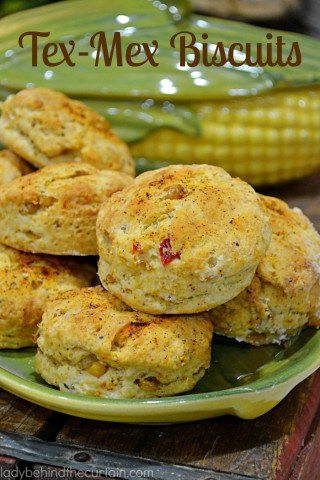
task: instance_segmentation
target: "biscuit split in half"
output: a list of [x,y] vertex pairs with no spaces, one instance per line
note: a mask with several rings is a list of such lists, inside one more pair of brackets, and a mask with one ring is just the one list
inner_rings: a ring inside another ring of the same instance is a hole
[[96,269],[90,264],[78,259],[62,258],[45,255],[35,255],[21,252],[0,244],[0,348],[15,349],[35,345],[34,335],[40,322],[48,300],[50,296],[67,290],[90,286],[96,282]]
[[306,216],[297,208],[291,209],[283,201],[271,197],[261,196],[262,203],[265,213],[269,216],[272,228],[272,238],[268,251],[258,267],[255,277],[249,286],[238,296],[224,305],[214,309],[210,313],[216,332],[256,345],[271,343],[279,343],[297,332],[306,325],[320,327],[320,237]]
[[1,106],[2,114],[0,120],[0,141],[17,154],[37,167],[42,167],[59,162],[85,162],[93,165],[97,168],[122,171],[134,176],[134,163],[128,147],[112,130],[108,122],[100,115],[90,109],[82,102],[70,99],[63,93],[44,88],[23,89],[15,95],[10,95]]
[[63,391],[113,398],[145,398],[174,395],[192,389],[209,366],[213,326],[207,313],[181,316],[155,316],[133,311],[122,302],[100,287],[70,291],[57,296],[48,304],[39,328],[38,349],[36,356],[36,370],[48,383],[58,387]]
[[97,222],[97,233],[99,253],[99,274],[102,285],[132,308],[149,314],[180,314],[204,311],[226,302],[240,293],[251,281],[258,265],[265,253],[270,241],[271,229],[267,218],[261,207],[258,195],[247,183],[232,177],[221,168],[205,165],[175,165],[145,173],[137,177],[132,185],[108,199],[100,209]]
[[94,166],[83,163],[61,163],[54,165],[48,166],[3,185],[0,191],[0,242],[4,244],[26,252],[62,255],[97,255],[96,226],[96,217],[101,204],[110,196],[133,182],[133,178],[122,172],[98,170]]

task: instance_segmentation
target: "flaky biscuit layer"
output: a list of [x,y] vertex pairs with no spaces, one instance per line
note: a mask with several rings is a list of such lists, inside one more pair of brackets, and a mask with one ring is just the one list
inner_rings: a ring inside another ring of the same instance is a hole
[[0,185],[7,183],[21,176],[32,172],[34,169],[32,166],[9,150],[5,149],[0,151]]
[[85,162],[91,164],[99,169],[122,171],[134,176],[134,163],[127,146],[112,130],[108,122],[100,115],[90,109],[80,101],[72,100],[62,93],[46,88],[33,88],[21,90],[15,95],[10,95],[1,106],[2,114],[0,120],[0,141],[14,152],[39,168],[59,162]]
[[77,259],[56,257],[45,255],[35,255],[18,251],[0,244],[0,348],[8,348],[13,349],[36,345],[34,337],[37,330],[37,326],[40,322],[50,296],[72,289],[89,286],[97,282],[96,268],[87,262]]
[[97,214],[101,204],[115,192],[132,183],[133,178],[124,173],[105,170],[98,170],[91,165],[83,163],[58,163],[41,169],[28,175],[18,178],[7,184],[3,185],[0,191],[0,242],[23,251],[34,253],[44,253],[60,255],[97,255],[96,229],[95,227]]
[[39,329],[38,350],[36,357],[36,371],[49,383],[58,387],[62,390],[87,395],[104,396],[114,398],[144,398],[173,395],[192,389],[196,383],[203,375],[210,362],[211,341],[213,330],[208,314],[202,314],[178,316],[155,316],[133,311],[122,302],[100,287],[95,287],[66,293],[55,297],[48,305]]
[[320,326],[320,237],[306,216],[298,208],[290,209],[286,203],[274,197],[261,196],[263,208],[269,217],[272,228],[272,238],[268,251],[258,267],[255,277],[249,286],[237,297],[225,304],[212,310],[210,314],[214,322],[216,331],[225,335],[257,345],[268,343],[279,343],[295,333],[305,325]]

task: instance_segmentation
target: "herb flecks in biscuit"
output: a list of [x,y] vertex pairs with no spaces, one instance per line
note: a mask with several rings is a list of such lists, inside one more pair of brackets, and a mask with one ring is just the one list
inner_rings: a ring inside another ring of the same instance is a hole
[[102,283],[108,290],[133,308],[150,314],[193,313],[208,310],[229,300],[239,294],[251,281],[258,264],[265,253],[270,240],[271,230],[267,218],[260,205],[260,198],[247,183],[233,178],[221,168],[205,165],[177,165],[145,173],[137,177],[132,184],[106,201],[100,209],[97,224],[97,231],[99,254],[99,275]]
[[261,196],[262,206],[269,217],[272,228],[272,239],[268,250],[258,267],[256,274],[250,285],[238,296],[229,302],[211,311],[211,315],[217,332],[256,345],[271,343],[281,343],[307,325],[320,326],[320,237],[306,216],[297,208],[291,209],[281,200],[271,197]]
[[133,182],[133,178],[122,172],[98,170],[94,166],[83,163],[58,163],[41,169],[28,175],[16,179],[9,183],[2,186],[0,190],[0,242],[23,251],[34,253],[45,253],[59,255],[97,255],[96,226],[96,220],[98,211],[102,203],[110,196]]
[[60,92],[44,88],[23,89],[15,95],[10,95],[1,106],[2,114],[0,121],[0,141],[13,151],[37,167],[42,167],[59,162],[85,162],[91,164],[99,169],[122,171],[134,176],[134,163],[127,146],[112,130],[108,122],[101,116],[79,101],[73,100]]
[[211,342],[213,331],[213,326],[207,313],[191,315],[155,316],[133,311],[122,302],[100,287],[79,290],[56,296],[48,305],[39,329],[38,350],[36,357],[36,371],[49,383],[58,387],[64,391],[88,395],[116,398],[146,398],[173,395],[192,389],[204,374],[210,363]]
[[0,348],[7,348],[14,349],[31,346],[35,346],[35,334],[50,296],[69,290],[92,285],[96,283],[96,268],[81,259],[74,259],[24,253],[0,244]]

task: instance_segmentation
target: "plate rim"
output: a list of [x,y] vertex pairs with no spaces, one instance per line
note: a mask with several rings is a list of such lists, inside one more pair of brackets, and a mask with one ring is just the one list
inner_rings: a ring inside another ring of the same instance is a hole
[[[265,397],[274,397],[274,405],[280,401],[299,383],[316,371],[320,366],[320,356],[315,355],[315,349],[320,349],[320,330],[316,330],[297,352],[307,349],[306,355],[301,358],[297,370],[297,363],[293,362],[288,365],[284,361],[275,372],[275,379],[270,383],[270,377],[255,380],[249,383],[216,391],[203,392],[190,394],[186,393],[175,396],[145,399],[119,399],[89,396],[83,396],[78,394],[63,392],[54,388],[22,378],[1,366],[0,371],[0,386],[17,396],[36,404],[57,411],[84,418],[96,418],[107,421],[112,417],[117,417],[117,421],[128,422],[128,418],[132,417],[143,410],[147,420],[150,417],[156,418],[158,409],[163,413],[168,413],[178,407],[188,416],[188,411],[193,405],[197,411],[202,406],[212,409],[223,400],[229,401],[253,398],[253,404]],[[209,418],[216,415],[211,412],[201,418]]]

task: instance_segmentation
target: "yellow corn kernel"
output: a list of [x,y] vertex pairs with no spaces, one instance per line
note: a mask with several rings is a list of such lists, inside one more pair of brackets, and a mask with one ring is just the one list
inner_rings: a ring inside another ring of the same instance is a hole
[[99,377],[100,377],[107,371],[107,367],[99,362],[97,361],[95,362],[94,362],[86,369],[88,373],[98,378]]
[[320,87],[281,90],[254,97],[240,97],[214,101],[193,103],[192,107],[201,129],[201,134],[197,137],[192,137],[171,129],[160,129],[153,132],[147,137],[131,146],[131,152],[136,159],[143,158],[146,168],[151,168],[154,161],[166,163],[205,163],[220,166],[228,171],[231,175],[240,177],[255,185],[276,183],[293,179],[312,173],[320,168]]

